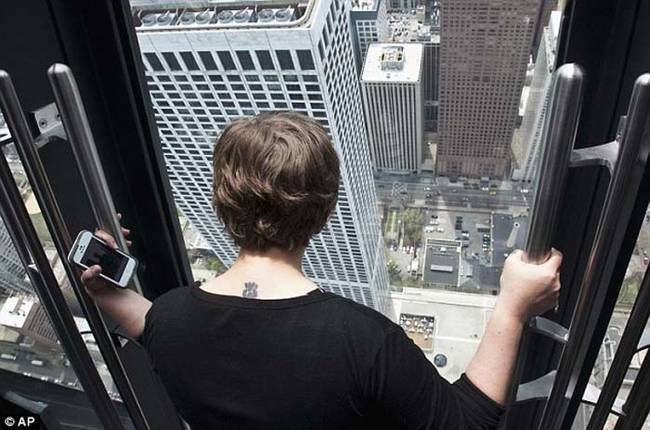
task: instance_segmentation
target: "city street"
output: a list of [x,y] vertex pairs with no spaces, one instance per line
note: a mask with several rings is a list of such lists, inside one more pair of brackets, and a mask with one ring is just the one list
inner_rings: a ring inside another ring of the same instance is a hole
[[446,206],[485,209],[503,209],[511,207],[528,207],[531,195],[529,189],[510,188],[506,182],[500,187],[486,187],[480,188],[478,184],[466,185],[459,183],[440,184],[433,180],[429,183],[400,181],[382,177],[375,179],[378,198],[383,201],[399,200],[406,205]]

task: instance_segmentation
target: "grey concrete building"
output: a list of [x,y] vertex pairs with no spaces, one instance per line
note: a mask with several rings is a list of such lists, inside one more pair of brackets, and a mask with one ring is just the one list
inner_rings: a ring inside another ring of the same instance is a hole
[[538,9],[538,0],[455,0],[441,2],[440,94],[439,141],[437,157],[437,169],[438,175],[453,176],[504,178],[509,174],[511,161],[511,142],[518,114],[518,108],[526,71]]

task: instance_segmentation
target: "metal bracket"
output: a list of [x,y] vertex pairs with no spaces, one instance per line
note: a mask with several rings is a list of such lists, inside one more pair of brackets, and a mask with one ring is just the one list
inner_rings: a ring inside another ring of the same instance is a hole
[[567,343],[569,332],[567,328],[553,321],[546,318],[537,316],[529,321],[529,326],[532,331],[546,336],[560,343]]
[[571,154],[570,167],[599,166],[607,167],[611,175],[613,172],[618,156],[620,144],[615,140],[610,142],[596,146],[579,149],[574,149]]
[[601,166],[606,167],[609,171],[610,175],[613,173],[620,150],[620,142],[627,126],[627,116],[623,115],[619,119],[616,136],[613,141],[591,147],[573,150],[571,155],[570,164],[571,167],[595,166]]
[[519,385],[517,390],[516,403],[533,400],[547,399],[550,395],[551,391],[556,374],[556,370],[554,370],[539,378]]
[[[554,370],[541,377],[523,384],[519,385],[517,392],[516,401],[518,403],[527,401],[547,399],[550,395],[557,372]],[[588,384],[582,398],[582,402],[595,406],[602,390],[591,384]],[[617,415],[624,415],[623,408],[624,400],[617,398],[611,408],[611,412]]]
[[57,137],[63,139],[67,139],[66,133],[59,113],[56,104],[53,102],[32,112],[32,115],[38,127],[40,135],[34,139],[34,144],[39,148],[50,142],[51,137]]

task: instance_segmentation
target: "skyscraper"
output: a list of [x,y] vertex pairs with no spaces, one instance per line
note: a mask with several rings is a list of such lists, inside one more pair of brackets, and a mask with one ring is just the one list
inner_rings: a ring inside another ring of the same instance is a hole
[[437,170],[439,175],[502,178],[509,174],[512,136],[516,123],[519,102],[526,71],[538,7],[538,0],[455,0],[441,2],[440,105],[439,128],[440,138],[437,157]]
[[306,252],[303,268],[305,274],[324,288],[390,314],[389,289],[366,134],[350,36],[348,3],[340,0],[311,0],[273,8],[270,4],[233,3],[215,7],[212,2],[201,11],[195,3],[192,10],[163,9],[160,4],[134,11],[139,21],[137,33],[171,184],[179,208],[206,240],[225,265],[233,263],[238,251],[211,209],[211,156],[214,139],[227,123],[238,118],[272,110],[293,110],[314,117],[328,130],[341,159],[342,178],[337,207],[325,231],[314,237]]
[[30,287],[26,279],[26,272],[17,254],[12,241],[2,219],[0,219],[0,290],[7,291],[19,291],[26,292],[30,291]]
[[352,39],[357,69],[360,73],[364,63],[368,47],[372,43],[380,43],[388,40],[388,31],[387,6],[388,0],[353,0],[350,14],[350,18],[352,30]]
[[422,94],[422,67],[423,49],[421,44],[370,44],[361,78],[364,107],[372,158],[376,170],[407,173],[419,172],[422,158],[423,111]]
[[388,18],[391,42],[408,43],[417,43],[423,45],[423,59],[422,78],[424,113],[424,130],[428,132],[436,132],[438,128],[439,94],[439,69],[440,37],[439,32],[432,26],[437,20],[437,2],[431,17],[427,17],[425,6],[419,6],[414,11],[394,12],[389,13]]
[[515,165],[513,170],[512,179],[530,183],[535,179],[539,163],[539,159],[544,122],[550,99],[551,76],[555,65],[557,39],[559,32],[561,13],[556,11],[550,15],[549,25],[544,28],[538,49],[531,83],[521,126],[518,135],[513,141],[513,153]]

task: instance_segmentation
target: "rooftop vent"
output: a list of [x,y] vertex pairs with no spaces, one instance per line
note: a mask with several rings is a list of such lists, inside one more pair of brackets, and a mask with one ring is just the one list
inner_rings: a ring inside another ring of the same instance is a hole
[[252,15],[252,11],[249,9],[238,10],[234,15],[234,21],[237,23],[243,23],[250,22],[251,20]]
[[233,21],[234,13],[230,10],[224,10],[218,13],[217,17],[218,23],[222,24],[226,24],[231,22]]
[[274,21],[275,17],[275,10],[271,9],[262,9],[258,14],[258,21],[261,22],[269,22]]

